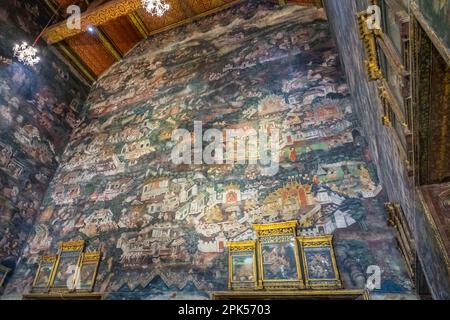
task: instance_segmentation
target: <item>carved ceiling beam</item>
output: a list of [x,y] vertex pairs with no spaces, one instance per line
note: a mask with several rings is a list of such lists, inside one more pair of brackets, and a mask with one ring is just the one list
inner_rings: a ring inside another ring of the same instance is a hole
[[49,44],[53,44],[61,41],[69,37],[85,32],[89,26],[98,26],[110,21],[129,14],[142,7],[141,0],[112,0],[91,10],[88,10],[81,15],[81,29],[69,29],[67,26],[67,20],[61,22],[48,28],[44,33],[43,37],[47,42]]
[[146,39],[148,37],[149,33],[149,32],[146,26],[138,12],[137,11],[129,14],[128,17],[129,20],[135,28],[141,35],[143,39]]

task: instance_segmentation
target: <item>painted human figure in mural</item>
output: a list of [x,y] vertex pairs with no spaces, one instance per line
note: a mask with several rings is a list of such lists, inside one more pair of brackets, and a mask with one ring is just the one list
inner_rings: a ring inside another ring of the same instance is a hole
[[319,278],[327,278],[331,268],[332,267],[330,261],[320,253],[316,253],[310,258],[310,262],[309,265],[310,271],[314,277]]
[[296,160],[296,152],[294,147],[291,147],[290,150],[289,157],[290,161],[295,162]]
[[236,203],[238,199],[237,194],[235,192],[231,191],[232,192],[227,193],[227,198],[226,196],[227,203],[232,204],[232,203]]

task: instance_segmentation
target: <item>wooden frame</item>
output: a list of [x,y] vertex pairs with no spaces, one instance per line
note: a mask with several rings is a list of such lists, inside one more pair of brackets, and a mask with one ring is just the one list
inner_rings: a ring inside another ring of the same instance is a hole
[[376,36],[379,30],[369,30],[366,23],[367,19],[367,12],[364,11],[357,14],[357,21],[361,39],[364,45],[365,53],[366,56],[365,63],[367,74],[369,81],[375,81],[381,78],[382,74],[378,58],[377,51]]
[[[298,243],[296,239],[297,220],[285,222],[253,225],[258,237],[257,244],[257,253],[259,258],[258,269],[258,278],[260,285],[265,289],[279,290],[288,288],[293,289],[304,289],[304,284],[300,262]],[[284,266],[280,266],[281,277],[277,276],[267,277],[266,274],[267,267],[265,264],[273,263],[266,261],[266,256],[271,256],[289,266],[288,271],[284,270]],[[291,274],[295,272],[296,276],[284,276],[286,272]],[[288,261],[289,250],[293,256],[290,257],[291,261]],[[283,253],[287,259],[284,260]],[[296,266],[291,266],[293,262]]]
[[76,279],[82,258],[82,252],[84,249],[85,243],[83,239],[79,241],[63,242],[60,246],[60,253],[59,253],[54,273],[50,285],[51,291],[64,292],[68,292],[73,291],[76,287],[77,279]]
[[388,223],[396,229],[396,238],[398,246],[405,260],[408,272],[411,279],[413,283],[415,283],[416,269],[416,257],[414,236],[411,231],[406,220],[405,214],[401,207],[398,203],[386,203],[385,208],[389,215]]
[[[256,241],[243,241],[241,242],[229,242],[227,245],[229,249],[228,251],[229,263],[229,275],[228,288],[231,290],[240,290],[257,289],[259,284],[257,273],[256,243]],[[251,275],[248,280],[246,279],[239,279],[235,278],[235,267],[237,267],[238,260],[242,260],[245,259],[247,264],[251,260]]]
[[[320,289],[329,288],[338,289],[342,288],[342,282],[340,278],[333,247],[332,235],[325,235],[327,236],[305,237],[299,237],[298,239],[302,253],[306,287],[313,289]],[[316,271],[312,269],[316,267]]]
[[[57,261],[57,255],[49,255],[40,257],[38,269],[36,273],[35,278],[33,282],[31,292],[48,292],[50,286],[52,281]],[[43,275],[45,278],[42,279]]]
[[0,288],[2,287],[4,283],[6,278],[11,270],[11,269],[6,267],[2,265],[0,265]]
[[338,289],[336,290],[314,290],[280,291],[269,291],[241,292],[214,292],[210,295],[212,300],[313,300],[370,300],[370,294],[368,290],[358,289]]
[[53,293],[35,293],[25,294],[22,296],[22,300],[103,300],[105,294],[99,293]]
[[92,292],[94,288],[100,262],[101,258],[101,252],[90,252],[88,253],[83,253],[82,256],[81,263],[80,267],[76,276],[76,292]]

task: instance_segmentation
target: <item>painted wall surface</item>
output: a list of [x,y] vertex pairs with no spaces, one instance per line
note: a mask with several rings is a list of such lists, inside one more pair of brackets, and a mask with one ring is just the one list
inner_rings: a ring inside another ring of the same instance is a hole
[[435,0],[431,1],[427,0],[416,0],[421,12],[429,24],[435,31],[438,36],[446,46],[450,49],[450,1],[446,0]]
[[[252,224],[297,219],[301,225],[299,232],[303,234],[333,233],[341,276],[347,289],[365,287],[367,266],[378,265],[382,272],[381,293],[403,293],[412,287],[383,209],[384,198],[370,153],[360,132],[347,87],[323,12],[316,9],[288,6],[282,9],[255,0],[242,5],[152,38],[138,47],[99,80],[88,98],[90,116],[73,134],[58,171],[49,188],[35,232],[24,253],[23,262],[7,290],[9,298],[28,290],[36,269],[36,260],[39,254],[56,251],[58,242],[85,238],[89,250],[102,250],[104,257],[100,267],[96,290],[108,293],[108,299],[148,299],[207,298],[210,291],[227,289],[227,268],[226,241],[253,239]],[[274,135],[277,129],[281,132],[279,142],[282,150],[278,172],[272,172],[268,166],[259,164],[211,165],[175,165],[171,160],[173,130],[183,128],[193,132],[195,121],[201,121],[204,129],[261,129]]]
[[448,279],[448,272],[436,239],[435,234],[428,221],[417,196],[412,181],[407,175],[397,147],[394,142],[390,128],[382,125],[381,119],[383,110],[378,97],[377,83],[368,83],[364,63],[364,52],[359,35],[355,16],[357,12],[366,11],[370,1],[360,0],[356,1],[350,0],[335,1],[327,0],[325,4],[331,29],[334,34],[335,39],[348,39],[344,41],[336,41],[349,84],[350,91],[354,100],[354,109],[359,119],[365,135],[369,137],[369,145],[374,161],[377,165],[380,179],[388,197],[391,202],[399,203],[405,212],[409,224],[414,235],[420,261],[435,298],[448,299],[450,294],[450,285]]
[[3,1],[0,10],[0,178],[0,263],[14,269],[16,263],[21,254],[23,244],[31,230],[50,180],[57,168],[60,156],[63,152],[73,127],[80,123],[77,116],[89,89],[81,83],[50,49],[43,46],[38,46],[43,62],[34,68],[26,67],[12,58],[13,44],[25,41],[31,44],[41,29],[33,22],[40,19],[41,13],[37,4],[30,5],[25,1]]

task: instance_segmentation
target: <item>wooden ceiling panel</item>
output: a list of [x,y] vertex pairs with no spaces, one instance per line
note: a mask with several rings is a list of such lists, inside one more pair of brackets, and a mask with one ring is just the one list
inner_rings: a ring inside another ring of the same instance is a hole
[[81,59],[92,72],[98,77],[116,61],[108,52],[104,47],[99,39],[94,35],[85,33],[66,39],[66,41],[69,46]]
[[[221,11],[247,0],[165,0],[172,8],[161,17],[153,16],[146,12],[142,5],[141,0],[43,0],[53,12],[59,11],[60,17],[67,18],[64,14],[66,7],[71,4],[82,4],[81,29],[71,29],[67,27],[66,21],[59,21],[44,31],[43,38],[50,44],[60,44],[68,56],[70,56],[70,50],[76,55],[71,58],[79,69],[83,69],[85,73],[89,73],[91,80],[94,75],[98,77],[113,64],[127,54],[138,42],[147,37],[194,21],[208,15]],[[271,0],[280,5],[309,5],[322,6],[322,0]],[[70,49],[64,49],[64,39]],[[90,32],[86,32],[89,28],[93,28]],[[91,72],[85,72],[89,68]],[[56,10],[59,6],[60,10]]]
[[142,37],[126,16],[124,16],[106,23],[102,25],[102,29],[115,46],[122,56],[124,55],[140,41],[142,40]]
[[216,0],[184,0],[187,4],[194,12],[197,15],[211,10],[232,1]]

